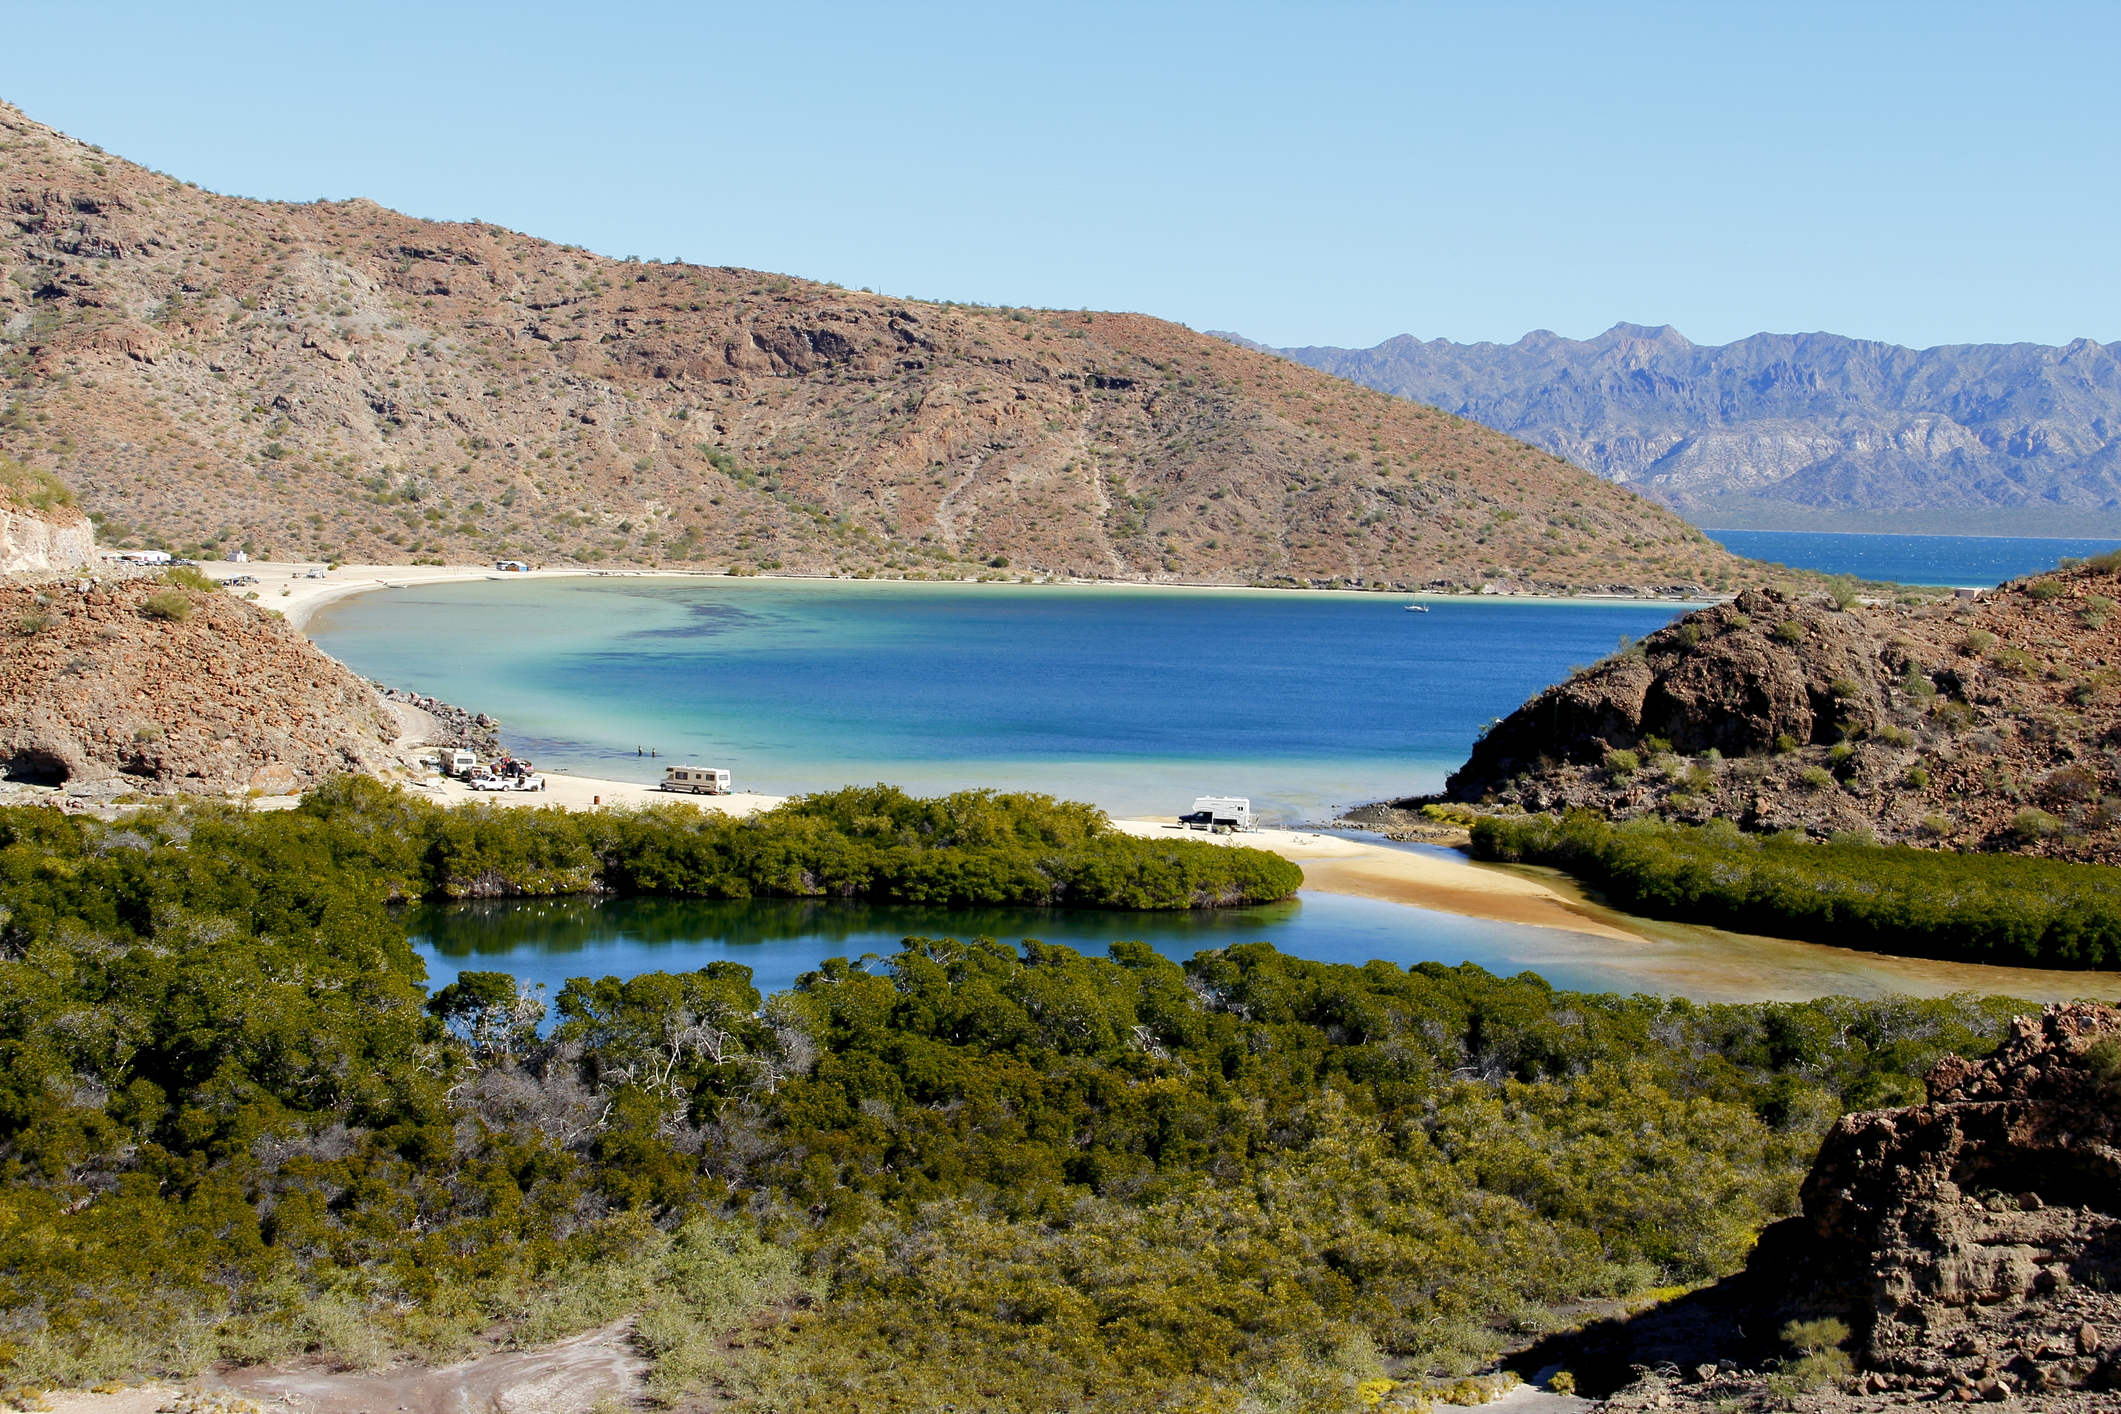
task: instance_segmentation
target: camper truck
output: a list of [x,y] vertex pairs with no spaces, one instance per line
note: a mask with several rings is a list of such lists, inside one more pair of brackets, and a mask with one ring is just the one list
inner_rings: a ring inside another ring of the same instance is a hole
[[1200,797],[1195,800],[1192,811],[1179,817],[1179,823],[1188,828],[1214,832],[1249,831],[1256,829],[1256,819],[1251,809],[1249,798],[1229,797]]
[[664,777],[658,788],[669,792],[726,795],[731,793],[731,775],[728,770],[686,765],[666,768]]

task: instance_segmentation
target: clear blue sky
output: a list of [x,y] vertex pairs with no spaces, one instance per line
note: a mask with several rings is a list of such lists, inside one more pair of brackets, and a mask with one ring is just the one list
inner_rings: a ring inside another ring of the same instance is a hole
[[2121,4],[1769,3],[1152,4],[338,5],[58,5],[0,0],[0,95],[76,136],[216,190],[285,200],[364,195],[425,217],[486,219],[602,252],[756,267],[912,295],[1010,304],[1133,309],[1279,343],[1369,344],[1397,333],[1507,341],[1539,326],[1583,338],[1619,320],[1672,324],[1698,342],[1816,328],[1910,344],[2121,337],[2121,120],[2115,102]]

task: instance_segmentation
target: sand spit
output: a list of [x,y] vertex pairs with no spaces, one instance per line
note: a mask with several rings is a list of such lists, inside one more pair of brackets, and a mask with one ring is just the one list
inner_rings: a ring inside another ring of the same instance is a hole
[[1305,889],[1358,896],[1460,915],[1578,932],[1608,939],[1643,942],[1641,935],[1590,915],[1586,908],[1538,880],[1481,868],[1439,852],[1427,853],[1312,831],[1269,829],[1222,836],[1182,828],[1170,817],[1114,821],[1115,828],[1140,837],[1182,839],[1263,849],[1300,865],[1305,873]]

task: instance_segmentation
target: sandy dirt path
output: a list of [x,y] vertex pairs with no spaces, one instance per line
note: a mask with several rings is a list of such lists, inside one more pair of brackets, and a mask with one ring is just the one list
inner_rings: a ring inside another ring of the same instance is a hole
[[443,1367],[402,1367],[371,1372],[309,1371],[254,1367],[207,1375],[181,1384],[160,1383],[107,1392],[70,1391],[47,1394],[45,1407],[57,1414],[154,1414],[167,1408],[190,1414],[270,1414],[274,1411],[309,1414],[585,1414],[603,1399],[636,1408],[649,1364],[632,1343],[631,1318],[537,1349],[505,1351]]

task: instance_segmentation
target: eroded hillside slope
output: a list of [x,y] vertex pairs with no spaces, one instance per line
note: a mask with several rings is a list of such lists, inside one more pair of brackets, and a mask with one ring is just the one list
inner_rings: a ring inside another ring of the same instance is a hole
[[362,200],[289,206],[214,195],[106,155],[0,106],[0,366],[11,387],[0,407],[0,450],[66,477],[112,539],[297,558],[466,560],[496,556],[812,570],[969,573],[991,568],[1124,577],[1638,590],[1723,583],[1736,563],[1665,509],[1492,430],[1142,315],[979,308],[894,299],[742,269],[613,261],[488,225],[419,221]]

